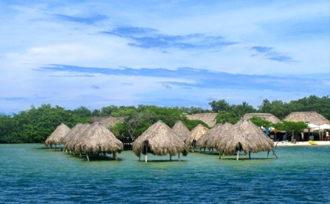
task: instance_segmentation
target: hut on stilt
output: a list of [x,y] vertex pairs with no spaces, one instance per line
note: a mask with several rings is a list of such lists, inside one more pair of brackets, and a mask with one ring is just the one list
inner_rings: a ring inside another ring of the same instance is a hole
[[181,137],[182,141],[185,141],[187,138],[190,132],[189,130],[182,121],[177,121],[173,127],[172,128],[174,131],[179,137],[180,139]]
[[105,153],[111,154],[113,155],[113,159],[117,161],[117,153],[121,153],[122,150],[123,152],[123,143],[115,137],[113,133],[106,127],[100,123],[99,122],[95,122],[92,124],[82,132],[80,139],[76,142],[74,149],[75,152],[82,154],[86,154],[87,159],[89,162],[89,156],[93,156],[94,155],[98,156],[100,153],[107,154]]
[[[223,124],[211,132],[211,130],[207,132],[205,136],[203,137],[207,137],[207,139],[205,143],[205,148],[210,149],[217,149],[217,144],[218,142],[225,133],[225,132],[229,130],[234,126],[230,123],[227,123]],[[208,133],[212,132],[211,133],[211,134]]]
[[170,127],[160,120],[151,126],[136,139],[133,143],[132,147],[133,151],[138,158],[139,156],[139,162],[141,158],[141,154],[145,154],[145,162],[147,162],[147,154],[149,153],[160,156],[170,154],[170,160],[172,160],[172,156],[178,155],[178,159],[180,162],[180,156],[181,152],[185,157],[188,153],[188,152],[185,144]]
[[217,135],[217,132],[219,132],[221,128],[222,124],[216,124],[215,126],[208,131],[206,132],[204,136],[199,138],[196,142],[196,148],[199,148],[201,152],[201,149],[204,149],[205,152],[206,146],[207,144],[210,139],[215,135]]
[[90,125],[91,124],[84,124],[78,123],[80,124],[75,125],[63,139],[64,147],[64,151],[69,153],[71,154],[75,154],[75,146],[80,138],[81,138],[82,134]]
[[49,135],[45,141],[45,143],[46,147],[50,146],[50,148],[52,148],[54,144],[56,150],[56,145],[63,144],[62,141],[62,140],[65,136],[70,130],[70,128],[66,125],[62,123],[61,123],[52,133],[50,136]]
[[198,124],[190,133],[187,138],[185,142],[188,148],[193,152],[196,147],[196,143],[200,138],[204,137],[205,133],[206,133],[210,130],[201,124]]
[[249,154],[249,158],[251,157],[250,153],[254,153],[262,151],[267,151],[267,159],[270,151],[273,151],[274,155],[277,156],[273,150],[274,146],[274,142],[260,129],[251,122],[247,120],[242,119],[236,124],[231,128],[223,132],[223,136],[218,140],[217,144],[217,148],[219,152],[219,158],[221,158],[221,155],[232,155],[237,154],[236,158],[238,161],[240,152],[243,151],[245,155]]

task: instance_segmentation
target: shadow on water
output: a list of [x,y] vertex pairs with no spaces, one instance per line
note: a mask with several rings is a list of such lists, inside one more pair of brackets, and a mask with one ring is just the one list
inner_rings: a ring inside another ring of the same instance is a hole
[[146,162],[143,160],[139,161],[136,162],[146,163],[179,163],[183,162],[181,163],[189,162],[186,160],[179,160],[181,161],[177,160],[171,160],[173,161],[169,160],[149,160]]
[[[248,159],[250,158],[247,158],[243,159],[245,158],[240,158],[239,161],[253,161],[260,160],[260,161],[264,160],[264,161],[276,159],[277,158],[252,158]],[[236,158],[232,158],[234,157],[230,158],[222,158],[218,160],[236,160]]]

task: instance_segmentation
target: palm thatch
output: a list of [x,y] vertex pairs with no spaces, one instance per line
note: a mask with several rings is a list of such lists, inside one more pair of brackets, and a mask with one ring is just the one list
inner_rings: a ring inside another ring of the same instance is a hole
[[185,142],[187,146],[191,148],[193,150],[196,146],[196,142],[202,137],[204,137],[205,133],[206,133],[210,130],[201,124],[198,124],[190,133],[187,138]]
[[115,155],[116,152],[121,152],[123,149],[123,143],[115,137],[113,133],[105,126],[98,122],[95,122],[83,131],[81,136],[79,140],[77,142],[75,146],[75,152],[82,153],[91,154],[108,153],[112,153]]
[[273,150],[274,146],[274,142],[260,129],[251,122],[247,120],[242,119],[230,129],[223,132],[223,136],[221,138],[217,143],[217,148],[221,156],[223,154],[228,155],[232,155],[240,151],[244,151],[245,154],[258,152],[261,151],[269,151]]
[[208,131],[206,132],[204,136],[199,138],[196,142],[196,148],[206,148],[206,146],[209,140],[213,137],[215,136],[213,135],[217,135],[217,132],[219,132],[221,128],[222,124],[216,124],[215,126]]
[[312,111],[308,112],[293,112],[287,116],[286,116],[284,120],[287,121],[298,122],[302,121],[301,122],[311,123],[317,125],[329,124],[330,126],[330,121],[320,114],[316,112]]
[[124,121],[124,117],[114,117],[111,116],[107,117],[93,117],[92,119],[92,123],[97,122],[98,122],[107,127],[112,127],[116,125],[118,123],[122,123]]
[[245,120],[248,120],[253,117],[255,116],[258,117],[262,118],[272,123],[280,123],[281,121],[281,120],[272,114],[270,113],[248,113],[243,116],[244,121]]
[[215,117],[217,116],[217,113],[201,113],[197,114],[187,115],[187,118],[191,120],[200,120],[207,124],[209,127],[213,127],[216,123]]
[[174,156],[181,153],[185,156],[187,155],[187,149],[184,142],[182,141],[172,129],[163,122],[159,120],[151,126],[144,132],[133,142],[132,147],[134,154],[140,158],[141,154],[147,155],[145,154],[150,153],[160,156],[163,155],[170,154],[170,156]]
[[[210,135],[208,140],[206,142],[205,147],[210,149],[211,148],[217,148],[217,144],[220,139],[221,141],[221,136],[222,138],[225,133],[229,130],[234,126],[231,123],[226,123],[222,125],[214,131],[213,130],[213,134]],[[207,132],[206,134],[208,134]]]
[[62,142],[62,138],[64,138],[66,134],[70,131],[70,128],[66,125],[62,123],[52,132],[52,134],[50,136],[49,135],[45,141],[45,145],[48,146],[49,144],[51,148],[52,146],[53,145],[57,146],[55,145],[63,144]]
[[177,121],[179,122],[176,122],[174,126],[172,128],[174,131],[179,137],[180,139],[181,137],[182,141],[185,141],[188,136],[190,132],[189,130],[182,121]]
[[70,131],[63,139],[64,146],[64,150],[72,152],[74,152],[75,148],[75,146],[77,142],[81,137],[83,132],[91,125],[89,124],[84,124],[78,123],[80,124],[75,125]]

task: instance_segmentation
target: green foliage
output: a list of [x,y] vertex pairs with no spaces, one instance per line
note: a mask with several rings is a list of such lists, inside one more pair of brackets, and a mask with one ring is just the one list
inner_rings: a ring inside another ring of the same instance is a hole
[[[157,121],[161,120],[171,128],[179,120],[183,121],[190,131],[200,123],[209,128],[206,124],[198,120],[189,120],[185,114],[206,113],[211,111],[195,107],[160,107],[148,105],[130,106],[122,106],[118,107],[113,105],[107,106],[100,109],[91,111],[87,107],[82,106],[74,110],[67,110],[58,106],[53,107],[49,104],[44,104],[37,108],[31,105],[31,109],[10,116],[0,115],[0,143],[16,143],[43,142],[55,129],[59,124],[63,123],[67,125],[71,128],[78,123],[90,123],[93,116],[103,116],[124,117],[124,121],[111,128],[111,131],[118,137],[125,136],[136,137],[142,134],[148,128]],[[279,100],[270,101],[265,99],[257,110],[245,102],[237,105],[231,105],[224,100],[214,101],[209,103],[213,112],[218,113],[216,117],[216,123],[222,123],[228,122],[235,124],[246,113],[260,112],[271,113],[281,119],[282,119],[290,113],[297,111],[315,111],[323,115],[325,118],[330,119],[330,100],[329,96],[319,97],[313,95],[304,98],[286,103]],[[306,128],[306,123],[297,123],[285,121],[282,123],[270,125],[268,121],[257,118],[250,118],[257,126],[265,125],[272,126],[280,130],[298,132]]]
[[325,117],[325,118],[330,119],[330,100],[329,96],[319,97],[318,97],[314,95],[310,95],[312,96],[302,98],[302,99],[290,101],[289,103],[285,103],[279,100],[275,100],[271,102],[269,100],[265,99],[259,107],[258,105],[258,112],[269,113],[270,113],[281,119],[283,119],[292,112],[305,111],[313,111],[317,112]]
[[224,100],[221,100],[217,101],[213,101],[208,104],[212,107],[212,111],[216,113],[220,112],[221,111],[231,111],[232,109],[228,102],[227,102]]
[[234,124],[238,122],[240,118],[240,116],[236,113],[232,111],[220,111],[217,115],[215,119],[216,119],[216,123],[224,124],[224,123],[228,122],[232,124]]
[[57,126],[63,123],[71,127],[78,123],[85,123],[90,122],[91,118],[89,113],[89,116],[84,108],[80,108],[76,110],[72,111],[68,111],[58,106],[53,107],[49,104],[44,104],[38,108],[32,106],[30,110],[20,112],[19,114],[16,114],[11,117],[9,116],[0,116],[0,142],[13,143],[37,143],[42,142],[55,130]]
[[268,127],[273,127],[273,124],[269,121],[259,117],[255,116],[254,115],[251,119],[250,117],[250,121],[256,125],[256,126],[261,127],[261,126]]
[[273,124],[273,128],[274,127],[279,130],[284,130],[290,132],[300,132],[307,128],[308,127],[307,123],[303,122],[294,122],[288,121],[284,121],[280,123]]

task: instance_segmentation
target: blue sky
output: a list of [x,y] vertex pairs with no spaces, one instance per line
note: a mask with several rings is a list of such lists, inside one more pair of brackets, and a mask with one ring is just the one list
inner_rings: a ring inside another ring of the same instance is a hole
[[140,105],[177,106],[210,108],[208,102],[224,99],[231,104],[239,104],[246,102],[256,107],[265,99],[287,102],[312,95],[325,96],[330,94],[329,45],[329,0],[306,1],[302,0],[280,1],[206,0],[170,0],[166,1],[152,0],[133,0],[65,1],[60,0],[38,1],[0,0],[0,82],[0,113],[14,113],[47,103],[73,109],[84,106],[92,110],[111,105]]

